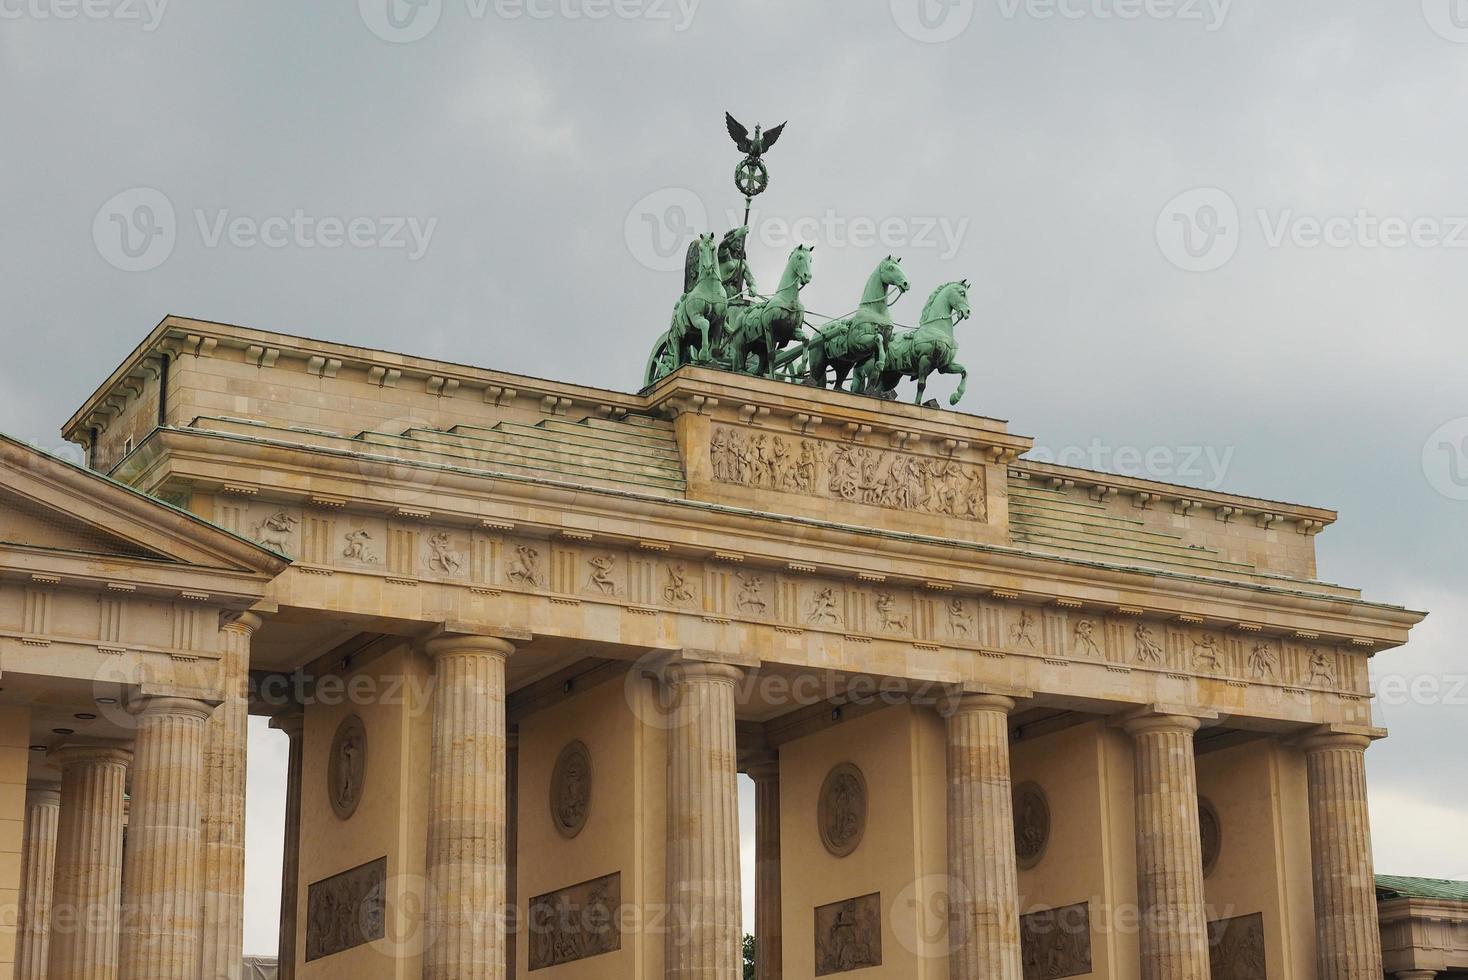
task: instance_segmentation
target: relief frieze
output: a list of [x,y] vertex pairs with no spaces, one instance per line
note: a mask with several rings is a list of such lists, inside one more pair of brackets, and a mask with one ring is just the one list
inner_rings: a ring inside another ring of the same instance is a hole
[[531,972],[615,952],[621,949],[621,925],[618,912],[622,902],[620,872],[533,898],[529,905],[529,968]]
[[1021,939],[1023,974],[1024,980],[1060,980],[1068,977],[1083,976],[1092,972],[1092,942],[1088,902],[1076,905],[1034,913],[1021,917]]
[[1257,914],[1211,922],[1209,929],[1211,980],[1268,980],[1263,914]]
[[311,884],[308,889],[305,961],[309,962],[385,938],[385,900],[387,857]]
[[826,976],[855,971],[882,965],[881,894],[873,894],[815,908],[815,955],[817,976]]
[[711,434],[710,457],[715,482],[766,490],[835,499],[853,503],[981,522],[987,521],[986,476],[982,467],[945,458],[927,457],[857,445],[833,444],[805,438],[792,440],[780,435],[715,425]]

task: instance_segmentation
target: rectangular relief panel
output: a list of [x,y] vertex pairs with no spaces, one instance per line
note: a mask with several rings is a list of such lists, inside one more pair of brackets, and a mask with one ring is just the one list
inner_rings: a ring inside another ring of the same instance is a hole
[[849,972],[882,965],[881,896],[877,893],[815,908],[815,944],[816,976],[824,976]]
[[1211,980],[1267,980],[1267,965],[1263,915],[1257,914],[1215,921],[1209,924]]
[[618,951],[621,947],[620,919],[621,891],[620,872],[533,898],[529,906],[529,969],[535,971]]
[[308,890],[306,950],[306,961],[309,962],[385,938],[385,898],[387,858],[383,858],[311,884]]
[[1093,970],[1091,932],[1088,902],[1030,914],[1021,917],[1021,940],[1024,980],[1053,980],[1090,974]]

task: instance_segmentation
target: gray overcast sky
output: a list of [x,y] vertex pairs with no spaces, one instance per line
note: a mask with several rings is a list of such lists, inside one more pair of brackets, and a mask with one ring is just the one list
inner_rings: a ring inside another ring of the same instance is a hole
[[[1468,409],[1462,312],[1468,304],[1468,195],[1462,191],[1468,16],[1456,0],[1150,0],[617,0],[578,0],[337,0],[327,3],[106,0],[0,0],[0,182],[3,297],[0,428],[55,449],[58,426],[152,325],[173,312],[631,390],[681,284],[661,266],[674,238],[703,219],[724,230],[736,154],[721,129],[725,107],[748,123],[788,120],[751,256],[762,285],[772,286],[797,231],[818,247],[808,306],[832,314],[852,308],[866,276],[886,252],[902,253],[915,292],[896,311],[910,319],[937,282],[970,277],[975,314],[960,334],[973,377],[964,409],[1007,419],[1050,451],[1108,466],[1133,463],[1122,449],[1176,449],[1175,466],[1156,455],[1148,475],[1339,508],[1343,520],[1319,539],[1322,576],[1434,614],[1410,647],[1378,658],[1377,671],[1439,686],[1378,707],[1395,736],[1369,754],[1380,871],[1468,877],[1468,785],[1460,776],[1468,703],[1460,639],[1468,629],[1468,575],[1462,559],[1468,492]],[[250,949],[272,950],[281,759],[277,745],[252,765]],[[1209,450],[1216,465],[1186,466],[1189,446]]]

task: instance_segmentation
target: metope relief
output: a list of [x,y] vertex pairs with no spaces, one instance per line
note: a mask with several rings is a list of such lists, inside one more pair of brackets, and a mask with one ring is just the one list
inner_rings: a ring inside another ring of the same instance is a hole
[[815,944],[816,976],[825,976],[849,972],[882,965],[881,922],[881,894],[873,894],[815,908]]
[[1021,916],[1021,943],[1024,980],[1052,980],[1085,975],[1093,972],[1091,932],[1088,902],[1076,905]]
[[552,773],[550,808],[553,823],[561,836],[569,840],[578,836],[584,828],[589,817],[592,791],[592,771],[589,750],[583,742],[575,741],[566,746],[559,755]]
[[582,591],[592,595],[608,597],[620,597],[626,594],[618,579],[618,569],[617,556],[610,554],[593,554],[586,559],[586,577]]
[[831,855],[844,858],[853,853],[861,843],[866,827],[868,802],[867,785],[863,773],[855,764],[843,763],[833,768],[827,776],[822,786],[818,802],[818,822],[823,844]]
[[987,520],[986,479],[983,468],[943,458],[924,458],[905,453],[805,439],[793,440],[780,435],[715,426],[711,435],[710,454],[713,479],[719,483],[843,500],[847,502],[983,522]]
[[505,575],[509,584],[534,589],[544,588],[545,578],[542,566],[541,553],[537,548],[527,544],[517,544],[507,560]]
[[737,572],[736,577],[738,584],[736,599],[736,607],[739,613],[746,615],[763,616],[767,614],[769,607],[766,578],[763,574]]
[[671,562],[664,567],[665,578],[662,593],[663,600],[670,605],[685,606],[695,603],[697,598],[695,586],[690,580],[690,575],[687,565],[682,562]]
[[342,557],[349,561],[367,565],[372,565],[381,563],[380,544],[367,528],[358,528],[345,534]]
[[308,888],[305,960],[309,962],[385,938],[385,899],[387,859],[383,858],[312,884]]
[[425,544],[423,557],[424,567],[432,574],[453,577],[463,577],[467,572],[467,555],[448,532],[436,532],[428,536]]
[[1209,931],[1211,980],[1267,980],[1267,959],[1263,916],[1257,914],[1210,922]]
[[536,971],[621,950],[620,918],[621,898],[620,872],[533,898],[529,904],[528,923],[521,927],[529,930],[529,970]]

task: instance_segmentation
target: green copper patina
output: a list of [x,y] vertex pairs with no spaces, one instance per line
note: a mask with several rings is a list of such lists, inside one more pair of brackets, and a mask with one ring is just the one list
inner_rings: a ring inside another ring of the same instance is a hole
[[644,384],[649,386],[685,365],[698,364],[744,374],[826,387],[833,371],[835,389],[860,394],[895,400],[898,382],[910,377],[917,385],[916,403],[922,405],[928,380],[935,373],[960,375],[960,383],[949,403],[956,405],[966,391],[968,371],[958,362],[954,326],[971,315],[967,280],[943,284],[930,297],[914,330],[894,322],[890,309],[910,288],[898,257],[885,257],[868,280],[858,309],[819,328],[809,324],[800,293],[812,280],[812,246],[798,245],[791,253],[776,293],[768,298],[758,295],[747,254],[753,198],[769,188],[769,172],[762,158],[783,134],[785,123],[767,130],[757,126],[753,134],[726,112],[727,131],[745,156],[736,171],[736,185],[746,199],[745,223],[716,240],[714,233],[700,235],[688,248],[683,294],[676,307],[670,329],[660,338],[647,362]]
[[800,245],[792,251],[777,291],[771,298],[748,305],[731,306],[725,336],[723,358],[732,370],[775,378],[778,353],[798,338],[804,341],[805,308],[800,299],[801,290],[812,280],[812,247]]
[[923,310],[917,330],[897,336],[888,347],[885,359],[867,379],[875,385],[868,392],[890,399],[896,399],[896,384],[903,378],[912,378],[917,385],[916,404],[922,404],[928,378],[935,372],[960,375],[960,385],[950,397],[950,405],[957,405],[965,392],[968,378],[967,368],[956,361],[957,345],[954,334],[955,324],[969,318],[972,312],[967,293],[970,284],[965,280],[941,285],[930,297]]
[[[835,371],[835,390],[845,390],[847,376],[855,373],[855,391],[866,391],[868,379],[880,371],[885,363],[887,347],[891,343],[894,324],[889,308],[910,289],[899,258],[887,256],[869,277],[858,310],[847,318],[835,320],[817,331],[817,335],[805,345],[804,356],[805,384],[824,388],[828,381],[828,369]],[[897,289],[897,295],[889,299],[891,289]]]

